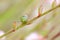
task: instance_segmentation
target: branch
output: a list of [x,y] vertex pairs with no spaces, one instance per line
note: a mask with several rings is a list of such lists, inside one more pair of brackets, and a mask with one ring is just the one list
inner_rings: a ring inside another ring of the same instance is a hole
[[[56,9],[60,7],[60,5],[57,6],[45,12],[39,16],[34,18],[26,23],[27,24],[22,24],[18,27],[15,29],[17,30],[26,25],[31,23],[35,20],[43,16]],[[10,30],[10,31],[1,36],[0,37],[1,38],[5,36],[10,34],[11,33],[16,31],[14,30]]]

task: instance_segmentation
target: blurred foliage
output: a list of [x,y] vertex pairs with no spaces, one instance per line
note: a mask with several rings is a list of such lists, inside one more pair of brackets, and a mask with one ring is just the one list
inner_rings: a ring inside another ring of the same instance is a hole
[[[4,35],[0,36],[1,39],[3,37],[6,36],[6,40],[20,40],[21,39],[21,40],[24,40],[25,37],[28,36],[31,32],[37,31],[37,33],[43,35],[44,37],[47,36],[50,33],[51,28],[55,25],[56,25],[60,23],[60,21],[59,21],[60,19],[59,18],[60,16],[59,16],[60,14],[59,14],[59,11],[60,11],[59,7],[60,8],[60,4],[56,6],[54,2],[52,3],[52,9],[46,11],[46,12],[41,12],[41,15],[39,17],[37,17],[30,20],[27,20],[27,23],[25,24],[22,23],[21,25],[18,26],[14,32],[14,29],[13,29],[13,22],[18,21],[20,22],[19,20],[20,20],[20,17],[24,15],[28,15],[28,19],[29,19],[29,17],[31,16],[31,14],[33,14],[33,11],[38,8],[37,7],[40,7],[41,5],[40,2],[41,0],[17,0],[17,1],[12,0],[10,2],[12,2],[10,7],[5,11],[2,14],[0,13],[0,30],[2,30],[6,32]],[[49,18],[49,15],[51,15],[52,14],[52,16]],[[57,18],[58,22],[56,21],[56,18]],[[9,31],[9,30],[13,29],[12,31]],[[53,24],[49,24],[49,23],[53,23]],[[13,3],[12,1],[14,1]],[[48,25],[50,26],[48,27]],[[48,28],[51,27],[51,28]],[[43,0],[42,1],[43,2]],[[52,20],[52,19],[54,19]],[[6,0],[7,1],[7,0]],[[42,5],[43,5],[43,4]],[[56,23],[55,22],[56,22]]]

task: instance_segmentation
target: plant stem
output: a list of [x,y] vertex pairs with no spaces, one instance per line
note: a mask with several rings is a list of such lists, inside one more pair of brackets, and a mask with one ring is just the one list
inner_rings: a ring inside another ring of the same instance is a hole
[[45,12],[39,16],[34,18],[28,22],[31,22],[37,19],[42,16],[43,16],[56,9],[60,7],[60,5],[57,6]]
[[[60,7],[60,5],[57,6],[45,12],[41,15],[38,17],[36,17],[31,20],[26,23],[28,24],[23,24],[16,28],[16,30],[17,30],[26,25],[33,22],[35,20],[43,16],[56,9]],[[13,30],[10,31],[1,36],[0,37],[1,38],[13,32],[16,32]]]

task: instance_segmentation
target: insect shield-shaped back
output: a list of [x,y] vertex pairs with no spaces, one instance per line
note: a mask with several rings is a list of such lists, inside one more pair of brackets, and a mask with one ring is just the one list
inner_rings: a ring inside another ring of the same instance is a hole
[[26,24],[28,20],[28,16],[26,15],[22,16],[22,18],[21,16],[20,21],[25,24],[25,22]]

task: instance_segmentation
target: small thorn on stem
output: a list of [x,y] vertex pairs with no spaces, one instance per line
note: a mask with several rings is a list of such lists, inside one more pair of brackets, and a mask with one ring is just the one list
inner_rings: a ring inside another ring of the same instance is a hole
[[38,9],[38,17],[42,16],[41,15],[42,9],[42,4]]
[[15,30],[12,30],[12,32],[15,32]]
[[13,24],[13,28],[14,30],[12,31],[16,30],[16,20]]
[[36,17],[40,17],[41,12],[40,14],[40,7],[38,10],[38,16]]
[[39,12],[37,17],[40,17],[41,15]]

